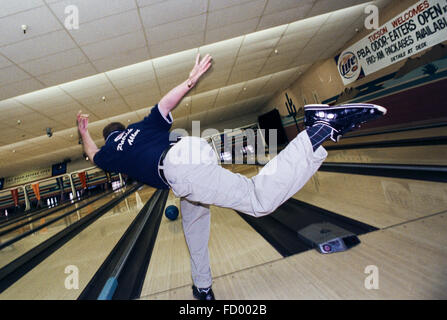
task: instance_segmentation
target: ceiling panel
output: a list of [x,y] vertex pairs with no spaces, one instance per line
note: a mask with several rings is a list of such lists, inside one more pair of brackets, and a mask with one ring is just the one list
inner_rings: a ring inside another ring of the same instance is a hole
[[207,29],[205,37],[205,43],[208,44],[213,43],[218,41],[222,41],[227,39],[240,36],[242,34],[248,34],[254,32],[259,22],[259,18],[254,18],[245,21],[239,22],[209,30]]
[[31,78],[31,76],[16,66],[14,65],[1,69],[0,70],[0,86],[20,81],[29,78]]
[[53,1],[50,5],[50,7],[61,23],[65,22],[67,15],[65,12],[66,6],[76,6],[79,11],[79,21],[80,25],[109,16],[115,15],[132,9],[136,9],[136,5],[134,0],[65,0],[61,1],[57,0],[59,2]]
[[[134,83],[129,85],[128,83],[120,82],[117,83],[113,82],[113,83],[118,90],[119,93],[124,96],[132,95],[136,93],[145,92],[152,93],[150,94],[156,95],[160,95],[159,87],[158,86],[155,80],[143,81],[134,81],[134,79],[131,79],[133,80],[128,82],[132,83]],[[120,87],[120,85],[122,86],[124,87]],[[125,87],[123,86],[126,85]]]
[[76,125],[76,116],[80,110],[83,113],[89,114],[89,121],[92,122],[99,120],[100,118],[96,116],[88,109],[83,106],[77,104],[73,104],[66,107],[60,108],[59,110],[55,110],[54,114],[47,115],[56,121],[63,124],[67,127],[71,127]]
[[188,18],[153,27],[147,29],[148,41],[150,45],[154,45],[182,37],[203,32],[205,31],[206,21],[207,15],[202,13],[201,15]]
[[[144,26],[148,28],[176,21],[191,17],[200,15],[206,12],[208,0],[186,0],[182,1],[172,0],[160,2],[141,8],[140,11]],[[161,13],[170,13],[168,14],[159,14]]]
[[[2,30],[2,36],[0,39],[0,46],[4,46],[10,44],[22,41],[25,39],[31,39],[37,36],[61,29],[63,29],[61,25],[53,15],[44,5],[30,10],[25,11],[12,15],[0,18],[0,30]],[[22,30],[21,25],[26,23],[29,27],[25,35]],[[3,1],[0,3],[3,11],[3,3],[7,1]],[[13,1],[17,3],[21,1]],[[7,2],[13,2],[12,0]]]
[[225,86],[227,84],[231,69],[220,73],[210,73],[205,81],[200,82],[195,86],[194,91],[195,93],[199,93],[204,92]]
[[[126,87],[126,81],[134,81],[135,78],[138,81],[144,81],[151,80],[155,78],[152,61],[151,60],[132,65],[124,68],[121,68],[106,72],[107,77],[119,88]],[[131,82],[130,84],[132,85],[135,84]]]
[[203,93],[197,94],[192,97],[191,108],[191,114],[199,113],[212,108],[216,99],[219,90],[215,89],[217,90],[213,90]]
[[353,6],[364,3],[370,2],[372,1],[358,0],[345,0],[341,1],[325,0],[317,0],[308,15],[311,17],[315,16],[338,10],[343,8],[347,8]]
[[67,32],[60,30],[25,40],[9,45],[1,47],[0,52],[11,60],[16,63],[20,63],[40,58],[59,52],[77,47],[75,43],[71,38],[67,37]]
[[145,91],[143,92],[139,92],[128,96],[124,96],[124,99],[129,106],[132,110],[136,110],[147,107],[152,106],[158,102],[161,98],[161,97],[157,92]]
[[70,30],[70,33],[76,42],[81,46],[85,46],[89,44],[96,44],[107,39],[116,38],[121,35],[132,33],[142,28],[140,23],[137,10],[133,10],[126,12],[111,16],[80,25],[78,29]]
[[96,60],[111,56],[116,54],[128,52],[145,46],[145,43],[143,31],[140,29],[129,33],[124,34],[119,36],[96,42],[83,46],[82,48],[86,55],[92,60]]
[[11,65],[13,63],[11,62],[6,58],[4,56],[0,55],[0,68],[4,68]]
[[181,118],[187,116],[191,113],[191,97],[185,97],[181,102],[174,110],[172,113],[172,114],[173,115],[175,122],[177,118]]
[[279,38],[274,38],[264,41],[259,41],[254,43],[246,44],[244,42],[240,49],[239,54],[239,56],[250,55],[251,55],[257,52],[269,51],[272,52],[279,40]]
[[263,15],[260,21],[258,28],[262,30],[268,28],[280,25],[282,24],[294,22],[294,21],[305,18],[312,6],[310,4],[302,7],[296,7],[291,9],[269,14]]
[[299,8],[302,10],[306,10],[306,8],[310,8],[314,5],[315,1],[316,0],[302,0],[298,1],[294,0],[283,0],[281,1],[269,1],[266,6],[264,14],[270,14],[283,11],[290,10],[295,8]]
[[84,64],[88,62],[87,58],[83,52],[79,48],[75,48],[69,50],[50,55],[23,63],[21,66],[24,70],[34,76],[37,76],[64,69],[74,66]]
[[188,119],[188,117],[182,117],[180,118],[175,118],[174,121],[172,128],[175,129],[182,129],[186,127]]
[[8,84],[5,85],[0,87],[0,97],[1,97],[5,99],[23,94],[34,91],[45,88],[44,87],[44,85],[39,81],[35,79],[31,78],[29,79],[21,80],[21,81]]
[[149,53],[147,47],[143,47],[135,49],[123,51],[112,55],[108,55],[104,58],[92,61],[92,65],[100,72],[105,72],[113,69],[119,67],[130,65],[139,62],[143,60],[147,60],[149,57]]
[[284,33],[288,28],[288,24],[285,24],[280,26],[271,28],[257,32],[249,34],[245,36],[243,42],[244,46],[249,45],[254,43],[263,42],[273,39],[279,39]]
[[1,3],[2,10],[0,12],[0,18],[3,17],[14,14],[41,6],[45,5],[44,4],[42,0],[28,0],[14,1],[2,0]]
[[33,92],[28,93],[17,97],[13,99],[20,101],[25,104],[38,104],[47,103],[55,99],[59,99],[66,96],[66,94],[63,90],[58,87],[52,87]]
[[150,52],[153,57],[158,57],[171,54],[175,52],[183,51],[201,46],[203,43],[203,33],[196,33],[189,35],[174,39],[175,40],[166,41],[162,43],[150,46]]
[[74,79],[79,79],[93,75],[97,73],[96,69],[92,65],[91,63],[87,63],[83,64],[74,66],[64,69],[52,72],[39,76],[38,79],[47,86],[52,86],[56,85],[70,81]]
[[215,108],[223,107],[232,103],[236,100],[237,97],[243,89],[245,83],[236,83],[238,84],[231,85],[220,89],[215,102]]
[[237,54],[242,43],[245,37],[236,37],[231,39],[214,42],[214,43],[202,46],[199,49],[200,55],[211,54],[215,61],[229,60],[233,60]]
[[231,25],[235,23],[246,21],[252,19],[256,17],[260,17],[262,13],[265,6],[266,0],[255,0],[249,2],[243,3],[237,6],[234,6],[214,11],[211,11],[208,15],[207,26],[210,30],[227,26]]

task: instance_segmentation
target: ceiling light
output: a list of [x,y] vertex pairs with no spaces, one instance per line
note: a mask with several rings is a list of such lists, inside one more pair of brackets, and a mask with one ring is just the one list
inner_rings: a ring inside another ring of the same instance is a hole
[[131,121],[130,119],[127,120],[129,124]]
[[15,149],[11,151],[14,153],[17,151]]
[[278,54],[278,50],[276,48],[274,51],[275,54]]
[[28,26],[24,24],[24,25],[21,26],[21,28],[24,34],[26,34],[26,32],[28,28]]
[[21,120],[17,120],[17,124],[20,125],[21,124]]
[[104,95],[102,98],[102,101],[106,101],[106,97]]

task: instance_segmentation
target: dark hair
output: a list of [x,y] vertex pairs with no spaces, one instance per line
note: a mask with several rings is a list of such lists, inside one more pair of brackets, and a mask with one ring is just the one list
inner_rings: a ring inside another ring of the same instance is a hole
[[125,127],[122,123],[118,122],[113,122],[104,127],[103,132],[103,136],[105,140],[106,140],[109,135],[114,131],[122,131],[126,129]]

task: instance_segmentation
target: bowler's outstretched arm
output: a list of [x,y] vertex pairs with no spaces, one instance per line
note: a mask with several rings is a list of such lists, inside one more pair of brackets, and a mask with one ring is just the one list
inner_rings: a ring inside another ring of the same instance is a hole
[[88,116],[87,114],[83,114],[80,110],[77,116],[77,121],[79,133],[82,139],[84,151],[87,155],[90,161],[94,164],[94,163],[93,159],[95,155],[99,150],[99,149],[96,144],[95,144],[88,131]]
[[208,54],[200,61],[200,54],[197,54],[195,65],[190,74],[188,79],[170,91],[160,100],[158,104],[159,110],[162,115],[166,117],[180,102],[183,98],[195,85],[198,81],[201,76],[211,67],[212,63],[212,57]]

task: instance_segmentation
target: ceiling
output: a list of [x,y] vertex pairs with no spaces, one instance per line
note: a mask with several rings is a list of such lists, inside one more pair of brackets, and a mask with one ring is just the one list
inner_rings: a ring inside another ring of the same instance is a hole
[[[202,54],[210,53],[215,61],[212,68],[174,111],[175,127],[190,129],[192,120],[200,120],[202,129],[215,123],[235,119],[262,109],[278,90],[285,89],[315,62],[334,56],[356,33],[355,28],[363,29],[364,7],[372,2],[357,0],[132,0],[0,0],[0,176],[10,176],[31,168],[46,166],[68,158],[76,159],[82,156],[75,126],[75,115],[80,110],[90,115],[90,131],[98,144],[102,144],[102,129],[106,123],[113,121],[129,123],[141,120],[161,97],[173,87],[186,79],[198,52]],[[79,12],[79,29],[70,30],[65,29],[65,21],[71,12],[65,13],[68,5],[75,5]],[[373,1],[382,8],[392,0]],[[47,137],[45,131],[48,126],[54,133],[51,138]],[[24,23],[28,26],[26,34],[20,29]]]

